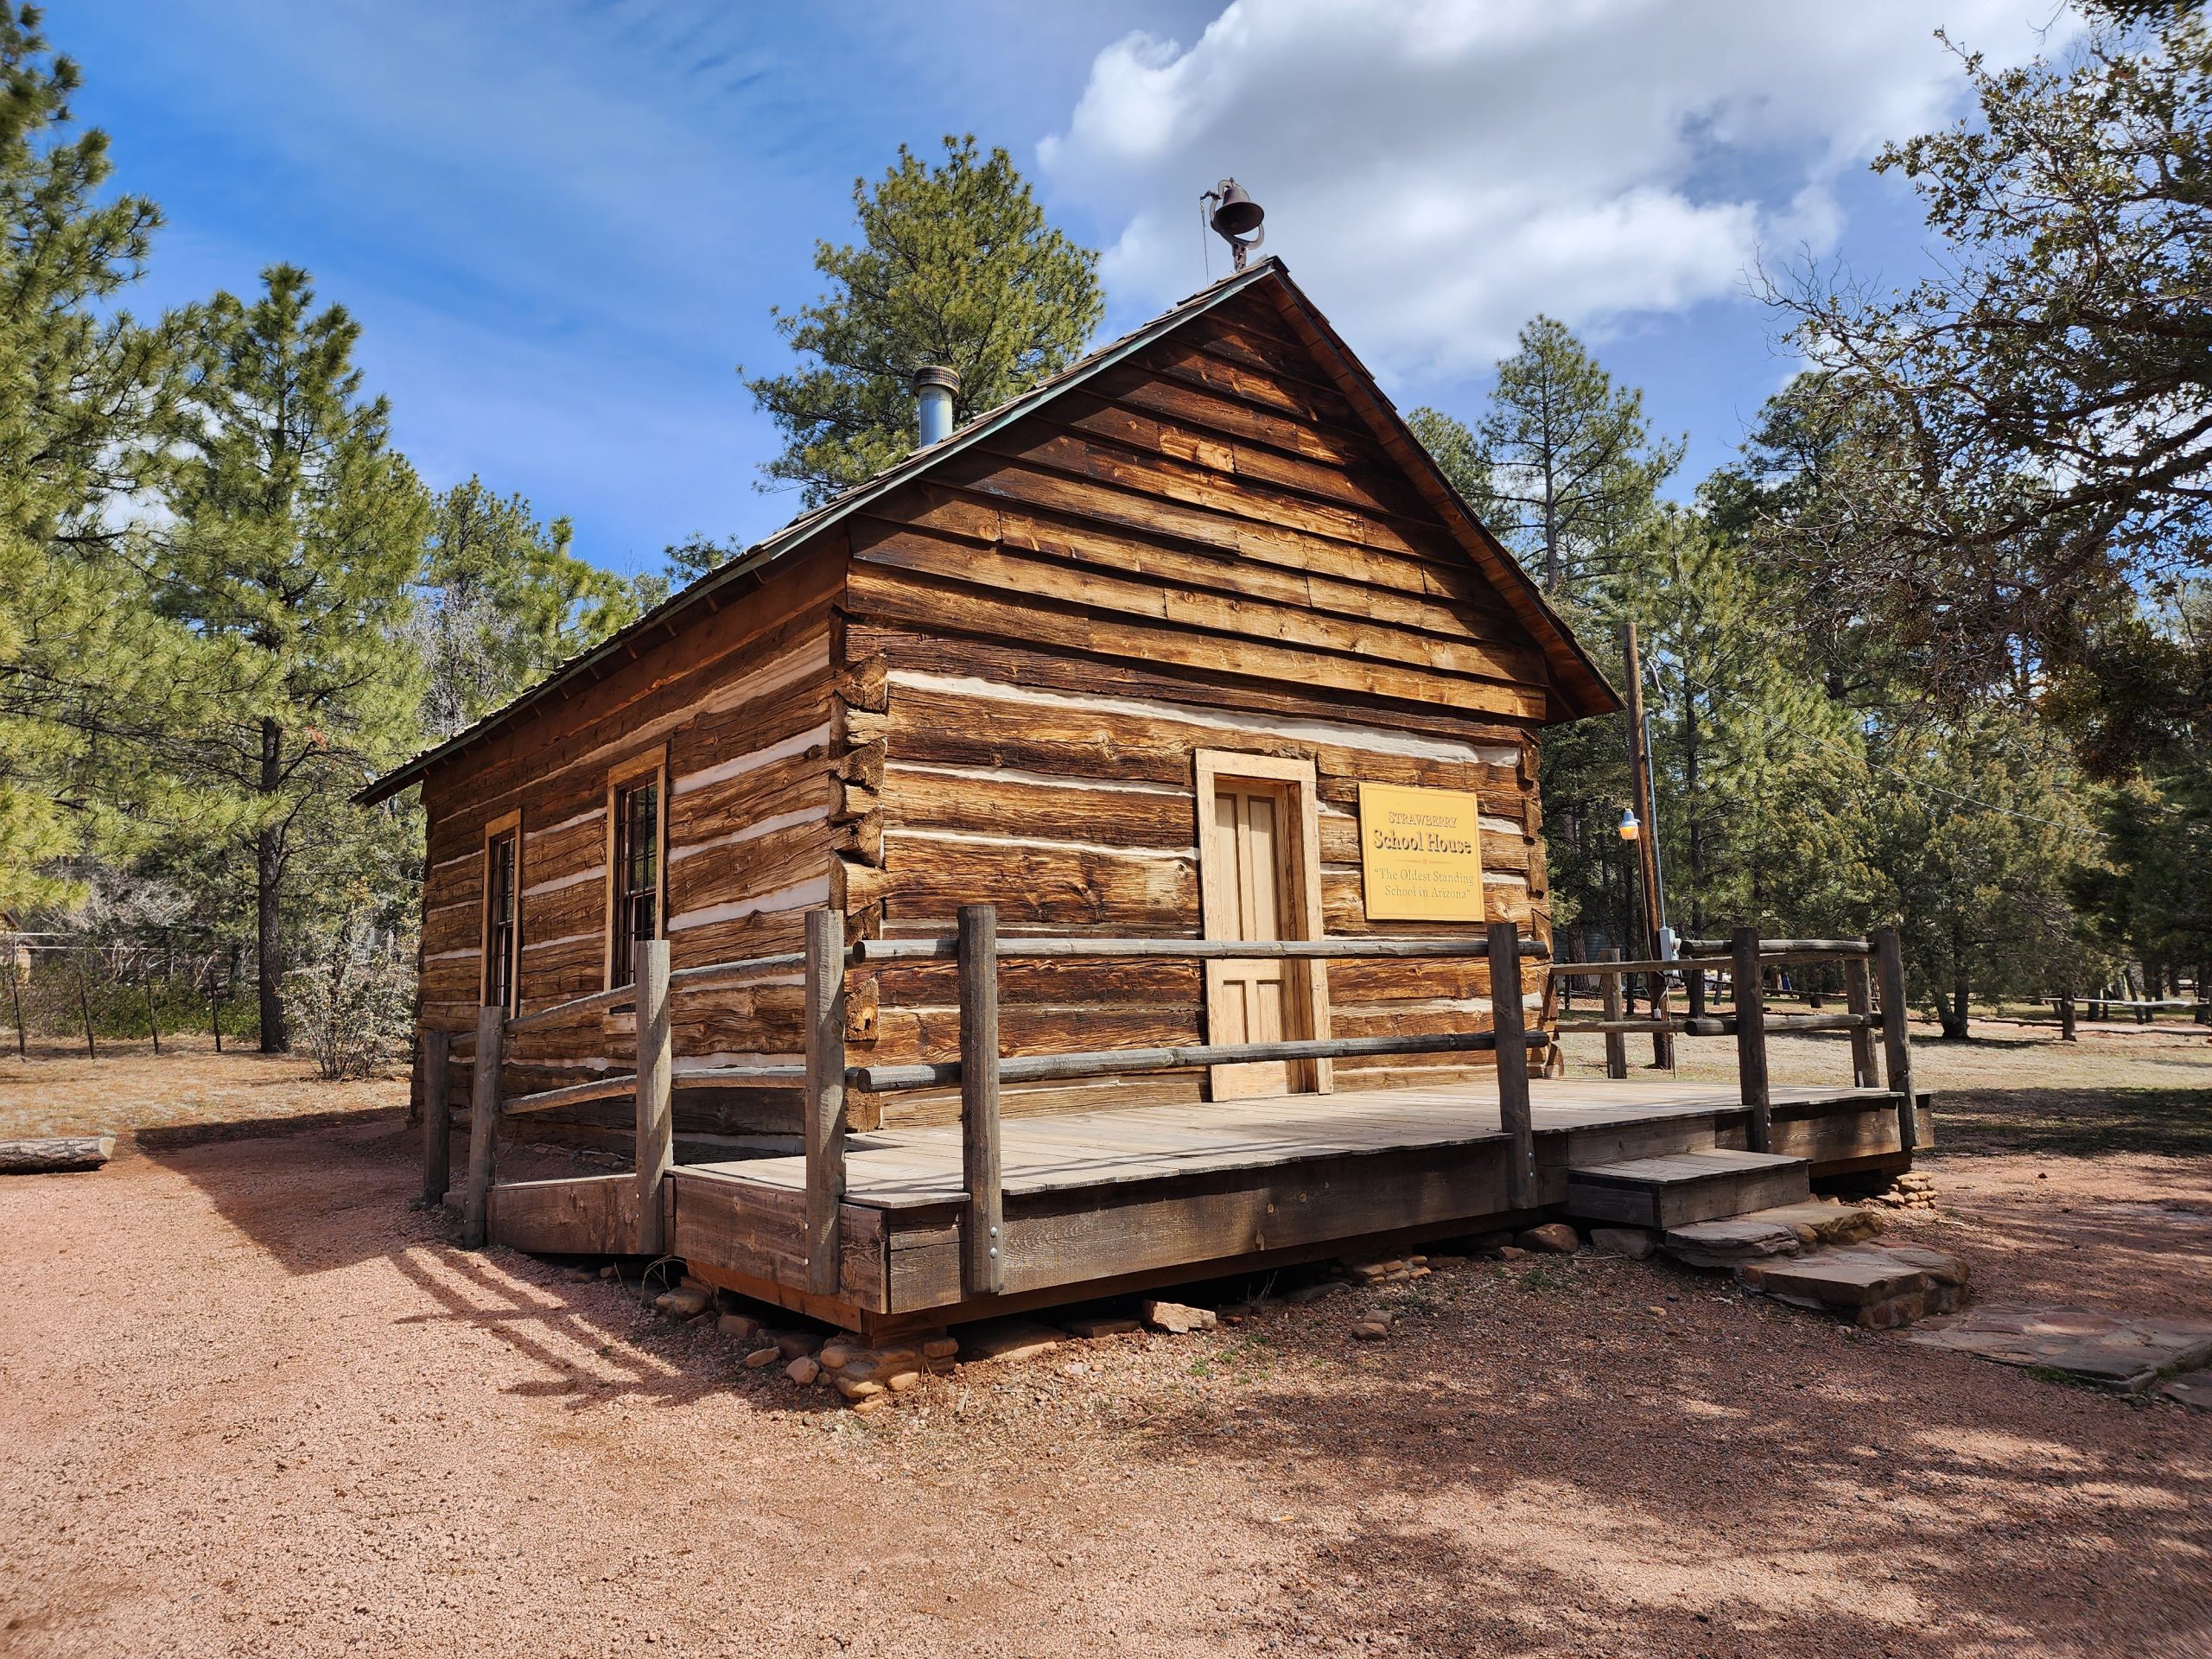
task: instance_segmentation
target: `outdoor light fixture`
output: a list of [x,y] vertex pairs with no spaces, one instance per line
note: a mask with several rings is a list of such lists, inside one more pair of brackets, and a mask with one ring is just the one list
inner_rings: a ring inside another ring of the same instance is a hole
[[1618,825],[1619,836],[1626,842],[1635,842],[1641,834],[1639,823],[1632,809],[1624,809]]

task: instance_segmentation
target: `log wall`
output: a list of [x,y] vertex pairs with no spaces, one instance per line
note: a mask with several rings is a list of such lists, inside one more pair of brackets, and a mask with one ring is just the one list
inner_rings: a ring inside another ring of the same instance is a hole
[[[855,752],[881,782],[846,785],[845,810],[873,826],[870,849],[841,856],[837,885],[858,928],[894,935],[950,931],[958,904],[988,899],[1000,906],[1001,931],[1191,937],[1201,928],[1194,751],[1221,750],[1310,760],[1318,772],[1325,925],[1332,935],[1439,932],[1432,924],[1369,923],[1362,899],[1356,799],[1362,780],[1473,791],[1479,798],[1490,911],[1549,937],[1535,758],[1548,692],[1541,656],[1489,584],[1261,296],[1208,315],[880,500],[852,523],[842,639],[847,674],[874,694],[842,715]],[[1008,1054],[1205,1040],[1203,973],[1195,963],[1006,963],[1001,969],[1003,1040]],[[1333,1034],[1488,1028],[1490,984],[1479,962],[1333,963],[1329,973]],[[948,1059],[957,1049],[952,967],[914,964],[862,969],[852,989],[854,1039],[870,1060]],[[1006,1109],[1199,1097],[1197,1073],[1005,1092]],[[1470,1061],[1336,1063],[1341,1086],[1459,1077]],[[887,1122],[931,1121],[957,1109],[950,1092],[902,1095],[859,1105]],[[1532,964],[1524,991],[1541,995],[1541,964]]]
[[[662,753],[667,770],[666,925],[675,969],[800,946],[804,911],[829,903],[857,936],[950,932],[961,903],[996,902],[1002,931],[1190,937],[1201,931],[1196,751],[1297,758],[1316,769],[1324,924],[1331,935],[1440,932],[1433,924],[1370,924],[1362,902],[1357,802],[1362,781],[1471,791],[1479,798],[1489,911],[1549,938],[1535,768],[1539,728],[1560,706],[1538,645],[1262,289],[1236,297],[830,524],[702,623],[632,641],[626,664],[534,709],[430,772],[423,976],[425,1027],[469,1033],[478,988],[484,826],[512,810],[523,818],[520,997],[531,1010],[606,983],[609,770]],[[1002,967],[1002,1032],[1007,1053],[1205,1041],[1204,972],[1196,963],[1009,963]],[[796,1090],[683,1090],[684,1068],[798,1059],[802,988],[796,973],[753,985],[682,994],[674,1014],[679,1135],[795,1133]],[[1332,1034],[1486,1029],[1491,1021],[1487,968],[1476,960],[1336,963],[1327,970]],[[952,1058],[958,1025],[950,964],[877,965],[856,970],[849,990],[849,1038],[856,1063]],[[632,1069],[632,1017],[625,1012],[518,1038],[503,1084],[512,1094]],[[1204,1077],[1179,1072],[1004,1092],[1006,1110],[1201,1098]],[[1488,1061],[1466,1056],[1336,1063],[1340,1087],[1456,1079]],[[630,1107],[620,1099],[541,1119],[532,1133],[627,1149]],[[950,1091],[849,1099],[854,1128],[952,1116]],[[1531,963],[1522,994],[1541,1007],[1541,964]]]
[[[665,925],[674,969],[799,947],[804,912],[829,900],[837,827],[833,822],[834,595],[843,574],[839,546],[800,555],[771,581],[594,684],[438,766],[423,783],[429,834],[422,972],[423,1028],[473,1033],[481,959],[482,842],[488,823],[518,810],[522,833],[518,996],[524,1013],[605,988],[608,980],[609,772],[654,754],[666,760]],[[673,1014],[678,1133],[691,1135],[796,1132],[798,1102],[793,1090],[683,1091],[681,1067],[796,1060],[802,1032],[800,979],[795,973],[741,987],[677,993]],[[517,1035],[507,1053],[502,1090],[512,1095],[634,1069],[634,1016],[626,1010]],[[632,1105],[622,1098],[534,1119],[531,1138],[629,1150]],[[453,1090],[465,1097],[471,1068],[457,1049]]]

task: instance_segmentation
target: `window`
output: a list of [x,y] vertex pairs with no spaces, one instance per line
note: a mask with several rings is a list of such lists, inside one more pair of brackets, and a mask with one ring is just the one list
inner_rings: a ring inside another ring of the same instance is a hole
[[661,783],[657,775],[613,791],[613,863],[610,987],[632,983],[634,944],[660,937]]
[[491,836],[486,844],[484,963],[482,999],[485,1007],[514,1007],[518,951],[518,829],[511,828]]

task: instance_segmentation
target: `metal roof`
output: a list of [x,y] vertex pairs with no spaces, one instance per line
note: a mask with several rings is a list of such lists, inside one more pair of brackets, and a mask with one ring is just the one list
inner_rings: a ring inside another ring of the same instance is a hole
[[1504,595],[1555,670],[1565,668],[1580,695],[1567,700],[1571,715],[1612,712],[1621,702],[1570,630],[1514,558],[1483,528],[1368,373],[1299,289],[1279,258],[1271,256],[1191,296],[1148,322],[978,416],[938,443],[917,449],[902,460],[793,519],[728,562],[693,581],[601,642],[556,666],[544,679],[506,704],[373,781],[353,798],[365,805],[384,800],[419,780],[431,767],[486,739],[575,679],[616,655],[636,655],[638,642],[658,627],[675,631],[675,619],[886,494],[1025,416],[1055,397],[1112,367],[1182,324],[1248,289],[1268,286],[1281,306],[1343,360],[1332,377],[1370,423],[1387,428],[1376,434],[1427,494]]

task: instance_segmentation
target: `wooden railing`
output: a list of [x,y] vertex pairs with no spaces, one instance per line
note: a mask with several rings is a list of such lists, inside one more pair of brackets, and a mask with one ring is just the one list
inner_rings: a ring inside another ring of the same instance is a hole
[[[963,1284],[969,1295],[998,1294],[1004,1287],[999,1096],[1001,1084],[1272,1061],[1306,1061],[1397,1054],[1496,1051],[1502,1125],[1509,1137],[1508,1197],[1514,1209],[1535,1208],[1537,1198],[1526,1049],[1548,1040],[1542,1030],[1527,1031],[1520,983],[1522,958],[1549,955],[1541,943],[1521,939],[1512,923],[1493,923],[1484,938],[1240,941],[1186,938],[1000,938],[994,906],[962,906],[956,934],[935,938],[858,941],[850,950],[854,962],[872,963],[955,959],[958,964],[959,1059],[947,1062],[852,1067],[843,1074],[851,1084],[874,1093],[959,1084],[964,1182]],[[1457,957],[1485,957],[1493,986],[1512,986],[1512,995],[1492,995],[1492,1031],[1095,1050],[1007,1058],[1000,1052],[998,964],[1004,959],[1140,958],[1291,960]],[[827,1114],[809,1110],[808,1236],[824,1246],[810,1251],[814,1290],[827,1294],[836,1290],[835,1214],[843,1190],[842,1136]],[[822,1179],[816,1179],[817,1137]],[[842,1018],[836,1024],[842,1063]]]
[[[468,1169],[463,1202],[463,1243],[473,1249],[485,1242],[499,1126],[518,1116],[630,1095],[636,1102],[634,1157],[639,1222],[637,1251],[657,1255],[665,1248],[664,1186],[673,1161],[672,1107],[674,1076],[670,1011],[673,992],[738,982],[801,966],[809,959],[800,953],[766,955],[671,972],[666,941],[640,941],[633,950],[632,983],[510,1017],[496,1006],[481,1007],[474,1037]],[[510,1038],[558,1026],[582,1014],[637,1009],[637,1060],[632,1072],[607,1074],[575,1084],[503,1098],[498,1091]],[[448,1073],[453,1043],[450,1033],[432,1031],[424,1039],[424,1201],[441,1202],[450,1182]],[[808,1074],[802,1065],[701,1067],[681,1074],[685,1088],[755,1086],[775,1082],[798,1083]]]
[[[878,1094],[957,1085],[963,1153],[963,1280],[969,1295],[1000,1294],[1005,1287],[1000,1095],[1001,1084],[1271,1061],[1302,1062],[1415,1053],[1495,1052],[1502,1130],[1508,1138],[1507,1203],[1519,1211],[1539,1205],[1527,1051],[1550,1040],[1544,1029],[1529,1030],[1521,985],[1522,960],[1550,954],[1508,922],[1491,923],[1484,938],[1340,938],[1274,941],[1000,937],[995,906],[962,906],[953,935],[846,943],[844,914],[823,908],[805,917],[805,950],[671,972],[664,940],[635,946],[633,984],[511,1017],[497,1007],[481,1008],[474,1036],[469,1161],[463,1208],[463,1243],[475,1249],[485,1241],[499,1125],[535,1112],[627,1094],[635,1099],[636,1251],[658,1255],[666,1248],[664,1188],[673,1160],[671,1000],[674,989],[728,983],[800,967],[804,979],[804,1063],[702,1068],[680,1073],[683,1087],[801,1084],[809,1289],[824,1296],[838,1293],[849,1088]],[[1493,988],[1491,1030],[1095,1050],[1005,1058],[999,1033],[999,964],[1003,959],[1161,958],[1194,960],[1484,958]],[[1635,1030],[1736,1036],[1755,1149],[1771,1145],[1764,1037],[1769,1031],[1850,1030],[1856,1082],[1873,1087],[1871,1033],[1884,1033],[1892,1090],[1902,1090],[1904,1146],[1915,1144],[1902,975],[1893,932],[1866,941],[1762,940],[1743,930],[1728,957],[1692,955],[1675,962],[1554,964],[1553,973],[1599,974],[1610,986],[1606,1020],[1562,1022],[1558,1029],[1606,1033],[1611,1075],[1626,1076],[1618,1038]],[[950,960],[957,963],[958,1058],[950,1061],[849,1065],[844,983],[852,964]],[[637,1008],[637,1059],[633,1071],[503,1098],[499,1090],[508,1039],[587,1014]],[[1844,959],[1853,1013],[1839,1016],[1764,1016],[1758,969],[1774,962]],[[425,1195],[437,1202],[448,1186],[449,1036],[434,1032],[425,1036]],[[1689,971],[1690,1014],[1643,1020],[1618,1017],[1621,976]],[[1700,969],[1731,967],[1738,1001],[1731,1016],[1707,1016]],[[1879,966],[1883,1013],[1873,1014],[1866,980],[1869,959]]]
[[[995,906],[963,906],[951,936],[845,943],[843,914],[826,908],[808,913],[804,952],[757,957],[671,974],[664,941],[636,946],[634,984],[508,1018],[497,1007],[482,1008],[475,1034],[469,1166],[463,1205],[463,1243],[474,1249],[485,1242],[498,1126],[523,1115],[627,1094],[635,1096],[639,1253],[663,1250],[664,1188],[672,1158],[670,994],[676,988],[727,982],[798,966],[804,973],[804,1064],[700,1068],[680,1074],[684,1087],[802,1084],[809,1287],[825,1296],[838,1291],[839,1210],[845,1190],[846,1090],[881,1093],[958,1085],[964,1187],[963,1280],[970,1294],[997,1294],[1004,1287],[999,1093],[1001,1084],[1270,1061],[1309,1061],[1414,1053],[1496,1052],[1502,1126],[1510,1142],[1506,1187],[1513,1209],[1535,1209],[1537,1198],[1527,1051],[1548,1040],[1543,1030],[1529,1031],[1520,986],[1522,958],[1548,957],[1548,948],[1497,922],[1484,938],[1256,941],[999,937]],[[1006,1058],[1000,1052],[998,964],[1001,959],[1132,958],[1283,960],[1459,958],[1486,958],[1494,986],[1513,987],[1512,995],[1492,996],[1492,1030],[1114,1049]],[[949,1062],[848,1065],[844,982],[849,964],[950,960],[958,963],[959,1058]],[[639,1009],[636,1070],[502,1099],[497,1090],[508,1038],[581,1015],[630,1007]],[[425,1195],[437,1202],[447,1187],[448,1035],[433,1032],[425,1037]]]
[[[1853,1087],[1884,1087],[1877,1071],[1873,1037],[1881,1033],[1888,1091],[1898,1095],[1901,1147],[1910,1152],[1918,1143],[1901,950],[1895,929],[1883,928],[1867,939],[1765,939],[1752,928],[1738,928],[1730,941],[1688,940],[1684,957],[1658,961],[1622,961],[1619,950],[1606,950],[1597,963],[1554,963],[1554,977],[1599,977],[1604,984],[1605,1017],[1597,1020],[1560,1020],[1557,1031],[1604,1033],[1608,1076],[1626,1077],[1625,1036],[1643,1031],[1685,1037],[1732,1036],[1736,1039],[1741,1097],[1749,1112],[1751,1149],[1771,1150],[1771,1105],[1766,1040],[1770,1033],[1849,1033]],[[1768,1016],[1764,1011],[1763,970],[1774,965],[1840,962],[1848,1014]],[[1623,980],[1629,976],[1682,976],[1688,993],[1688,1013],[1630,1019],[1623,1013]],[[1730,974],[1733,1013],[1718,1017],[1707,1014],[1705,974],[1721,969]],[[1873,996],[1878,976],[1879,1010]]]

